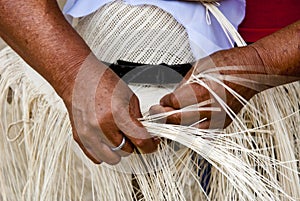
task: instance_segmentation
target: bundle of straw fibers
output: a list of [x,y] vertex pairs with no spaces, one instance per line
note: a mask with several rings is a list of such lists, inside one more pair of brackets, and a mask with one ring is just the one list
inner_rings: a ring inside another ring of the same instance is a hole
[[[0,148],[1,152],[0,175],[0,201],[40,200],[47,201],[59,200],[66,201],[90,200],[94,201],[105,200],[144,200],[148,201],[215,200],[294,200],[300,199],[299,162],[299,125],[300,120],[299,109],[299,82],[266,91],[253,98],[238,115],[238,120],[234,121],[226,130],[202,130],[187,126],[180,126],[155,123],[145,116],[142,122],[152,134],[164,138],[158,151],[151,155],[140,155],[134,154],[124,159],[116,166],[96,165],[84,156],[73,139],[67,111],[62,101],[47,82],[30,68],[17,54],[8,47],[0,51],[0,111],[1,119]],[[95,24],[98,15],[104,15],[101,10],[92,16],[84,18],[79,24],[77,29],[100,59],[109,62],[114,60],[113,56],[131,61],[131,53],[126,55],[103,53],[103,45],[97,39],[101,34]],[[193,57],[185,50],[181,52],[179,47],[169,47],[176,52],[180,52],[181,58],[168,57],[170,50],[160,58],[168,62],[188,62]],[[130,86],[138,91],[141,100],[144,92],[152,89],[142,89],[138,87]],[[148,51],[148,58],[152,58],[151,62],[155,61],[154,54],[162,54]],[[179,32],[178,40],[186,41],[186,35]],[[175,21],[173,27],[183,30]],[[164,19],[172,24],[169,14]],[[150,7],[147,12],[158,12]],[[181,42],[183,47],[189,42]],[[156,46],[147,50],[157,50]],[[115,50],[112,43],[110,51]],[[140,60],[145,63],[144,59],[141,55]],[[122,6],[116,2],[116,6]]]
[[[1,90],[1,159],[0,190],[1,200],[136,200],[194,200],[297,200],[299,196],[299,163],[299,96],[297,89],[300,83],[295,83],[267,91],[251,100],[250,104],[254,106],[261,111],[266,111],[263,118],[260,113],[256,116],[250,108],[244,108],[239,117],[249,128],[257,128],[246,131],[240,131],[240,126],[233,124],[225,132],[207,131],[184,126],[162,125],[146,120],[142,121],[147,129],[153,134],[182,143],[185,147],[163,141],[159,151],[153,155],[142,157],[137,155],[124,159],[118,166],[112,167],[105,165],[98,166],[89,161],[81,152],[72,139],[70,125],[67,113],[62,102],[50,87],[39,77],[8,47],[0,52],[1,70],[0,86]],[[290,95],[282,97],[283,92]],[[205,177],[207,181],[203,183]]]

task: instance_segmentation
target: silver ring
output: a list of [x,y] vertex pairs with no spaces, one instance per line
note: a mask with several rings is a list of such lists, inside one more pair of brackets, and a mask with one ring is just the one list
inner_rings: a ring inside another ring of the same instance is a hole
[[118,151],[122,149],[125,144],[126,140],[124,136],[123,137],[122,141],[119,146],[111,148],[112,151]]

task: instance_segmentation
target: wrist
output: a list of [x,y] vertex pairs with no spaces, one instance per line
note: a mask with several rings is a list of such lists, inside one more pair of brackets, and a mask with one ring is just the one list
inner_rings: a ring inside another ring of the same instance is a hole
[[54,88],[58,94],[64,101],[67,106],[71,106],[74,89],[79,82],[83,83],[87,86],[95,85],[100,78],[99,78],[108,67],[102,63],[91,53],[86,56],[80,56],[67,63],[67,68],[65,65],[63,70],[56,75],[54,75],[54,79],[51,79],[50,83]]
[[289,76],[300,77],[300,62],[299,45],[300,45],[299,41],[300,20],[266,37],[261,39],[254,43],[249,45],[255,49],[263,62],[265,67],[268,74],[273,75]]
[[[250,46],[245,46],[247,47],[238,47],[227,50],[225,50],[219,51],[211,55],[211,58],[213,62],[216,67],[228,67],[233,66],[232,70],[230,70],[230,74],[234,73],[238,73],[242,72],[250,74],[256,73],[260,73],[267,74],[267,70],[266,69],[263,61],[258,53],[255,48],[254,48]],[[236,71],[235,69],[239,70],[240,71]]]
[[[261,78],[267,76],[267,71],[265,67],[263,62],[258,54],[255,49],[249,46],[244,47],[240,47],[234,48],[227,50],[220,51],[212,55],[212,59],[216,67],[227,67],[223,70],[222,69],[218,73],[224,76],[224,83],[233,89],[237,90],[237,92],[245,95],[242,96],[248,100],[257,93],[268,88],[265,87],[259,87],[258,83],[263,84]],[[229,80],[225,80],[227,75],[228,75]],[[243,92],[245,89],[247,93]]]

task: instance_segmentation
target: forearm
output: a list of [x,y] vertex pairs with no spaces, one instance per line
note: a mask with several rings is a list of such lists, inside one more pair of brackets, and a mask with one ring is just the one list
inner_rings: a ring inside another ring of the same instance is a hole
[[300,77],[300,20],[283,29],[256,42],[249,46],[250,47],[254,48],[257,52],[268,74],[283,75]]
[[80,66],[91,52],[86,44],[64,18],[55,0],[32,0],[14,1],[0,0],[0,35],[23,59],[44,77],[47,79],[60,95],[67,93],[65,87],[69,85],[71,89]]
[[[274,80],[274,86],[300,80],[300,21],[293,24],[250,45],[245,47],[238,47],[227,50],[219,51],[209,56],[215,67],[233,66],[240,67],[239,71],[229,70],[219,72],[222,74],[228,74],[243,73],[249,80],[256,78],[253,74],[265,74],[269,75],[269,79],[276,79],[276,76],[280,76],[280,80]],[[244,72],[240,71],[242,68]],[[207,68],[211,67],[210,64]]]

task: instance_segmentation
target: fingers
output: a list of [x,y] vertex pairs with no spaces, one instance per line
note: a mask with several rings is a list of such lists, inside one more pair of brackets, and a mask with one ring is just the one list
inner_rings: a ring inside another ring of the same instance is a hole
[[139,102],[136,96],[134,95],[130,98],[130,103],[127,110],[123,107],[125,106],[118,106],[117,104],[115,108],[123,108],[122,110],[118,109],[119,110],[114,110],[114,118],[117,125],[117,126],[131,142],[131,143],[143,153],[151,153],[157,150],[158,145],[160,141],[154,138],[153,138],[143,126],[141,122],[137,120],[142,116],[140,111]]
[[[113,148],[117,147],[122,143],[123,137],[125,137],[124,133],[121,131],[119,129],[114,122],[106,121],[104,122],[99,123],[101,124],[95,126],[95,129],[101,129],[101,133],[104,135],[102,141],[110,147]],[[125,143],[121,150],[115,151],[117,153],[122,157],[128,156],[132,153],[134,149],[132,144],[129,139],[125,139]]]
[[[178,124],[183,125],[192,125],[200,121],[199,125],[202,128],[223,128],[227,119],[226,115],[219,104],[207,89],[200,85],[195,83],[191,84],[184,84],[177,88],[174,92],[163,97],[160,101],[160,106],[156,106],[151,108],[150,113],[157,113],[174,111],[178,110],[179,111],[168,116],[165,120],[166,123]],[[206,83],[214,92],[220,99],[226,100],[226,92],[224,88],[215,86],[211,84],[208,80]],[[189,111],[187,110],[195,107],[195,111]],[[213,125],[207,122],[213,122]],[[200,122],[203,120],[205,120],[204,122]]]
[[78,133],[73,131],[73,135],[75,140],[79,145],[87,157],[91,159],[94,163],[99,164],[102,162],[104,162],[111,165],[114,165],[120,162],[121,158],[122,157],[126,157],[130,155],[133,151],[133,146],[132,144],[129,140],[125,138],[125,143],[120,150],[113,151],[112,149],[121,145],[124,135],[120,130],[116,135],[110,135],[109,133],[105,133],[110,136],[114,136],[114,138],[110,137],[111,141],[107,143],[107,140],[100,138],[101,134],[98,133],[100,132],[89,132],[89,134],[83,134],[81,133],[79,138]]
[[145,154],[154,152],[157,150],[159,142],[161,141],[157,138],[153,138],[143,126],[142,128],[142,124],[137,120],[134,120],[132,125],[131,130],[125,129],[124,128],[124,132],[127,138],[131,139],[130,140],[134,145],[140,152]]
[[[158,122],[163,123],[175,124],[180,125],[185,125],[189,126],[192,125],[195,127],[202,129],[217,129],[226,128],[232,121],[232,119],[228,116],[224,110],[222,110],[215,112],[207,111],[203,111],[197,112],[199,111],[191,112],[178,112],[174,114],[170,115],[163,119],[158,120]],[[150,115],[158,114],[160,113],[164,113],[168,114],[170,112],[174,112],[178,111],[173,108],[169,107],[164,107],[160,105],[155,105],[151,107],[149,111]]]
[[[119,133],[118,136],[112,139],[111,137],[110,140],[113,145],[114,146],[110,146],[114,148],[119,146],[122,145],[123,139],[123,138],[125,139],[125,143],[120,150],[114,151],[116,153],[122,157],[126,157],[133,153],[134,148],[133,148],[134,146],[128,138],[126,138],[124,133],[120,131],[117,133]],[[108,134],[106,135],[110,136],[112,135]]]
[[[100,162],[104,162],[111,165],[115,165],[120,161],[122,156],[123,157],[127,156],[133,152],[133,146],[129,140],[125,140],[125,143],[121,150],[113,151],[112,148],[119,146],[122,141],[124,135],[116,126],[112,126],[111,122],[102,122],[104,126],[103,125],[101,129],[101,125],[97,119],[98,118],[91,118],[86,122],[81,121],[81,118],[73,115],[74,118],[71,120],[72,124],[73,132],[73,136],[75,140],[79,145],[85,154],[95,163],[99,164]],[[74,124],[72,120],[75,120],[76,124]]]
[[143,153],[151,153],[157,150],[160,140],[157,138],[153,138],[150,134],[144,127],[140,121],[137,119],[143,116],[142,115],[140,111],[139,102],[138,98],[136,96],[132,96],[131,101],[131,103],[129,107],[129,115],[130,115],[132,119],[133,127],[136,126],[137,130],[134,130],[135,134],[136,137],[131,138],[132,143]]
[[137,148],[143,153],[151,153],[157,150],[158,145],[160,141],[159,140],[152,137],[145,128],[141,127],[141,123],[137,121],[135,121],[133,126],[137,128],[138,126],[138,129],[132,129],[132,131],[126,133],[126,131],[124,131],[125,134],[135,146]]
[[209,129],[210,127],[210,125],[211,121],[209,120],[202,122],[198,124],[194,125],[194,127],[201,129]]
[[121,158],[117,153],[113,152],[109,146],[103,143],[101,139],[100,140],[99,135],[95,135],[92,131],[91,134],[77,134],[77,131],[73,129],[73,135],[74,139],[79,145],[88,158],[90,158],[94,163],[99,164],[102,162],[105,162],[111,165],[117,164],[121,159]]
[[156,106],[152,106],[149,111],[150,115],[162,113],[166,113],[167,114],[170,112],[177,112],[174,114],[172,114],[163,119],[160,119],[159,122],[164,123],[174,124],[183,125],[190,125],[195,123],[205,118],[210,118],[211,112],[209,111],[203,111],[199,112],[199,111],[180,112],[171,107],[164,107],[160,105],[154,105]]
[[79,137],[75,131],[73,131],[73,137],[74,139],[80,147],[86,156],[96,164],[100,164],[102,161],[98,159],[97,160],[94,156],[94,154],[90,153],[91,152],[87,150],[84,146],[79,138]]
[[214,120],[209,119],[198,124],[194,125],[194,127],[201,129],[216,129],[225,128],[230,125],[230,124],[232,121],[231,119],[227,117],[224,121],[224,119]]
[[203,101],[208,100],[212,98],[209,92],[203,87],[198,84],[190,84],[186,85],[183,85],[175,90],[174,92],[166,95],[160,100],[160,104],[163,106],[173,107],[171,108],[178,109],[183,108],[187,106],[199,103]]

